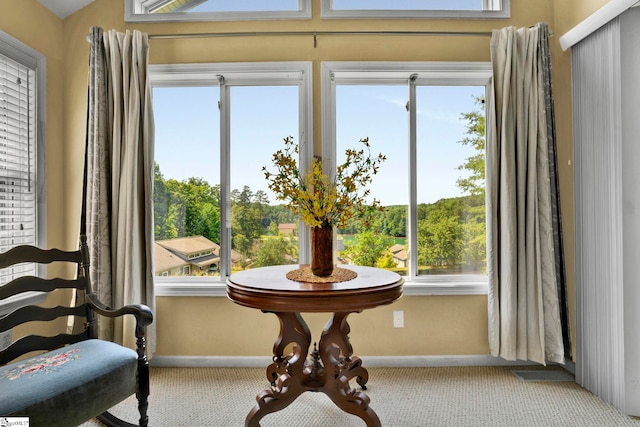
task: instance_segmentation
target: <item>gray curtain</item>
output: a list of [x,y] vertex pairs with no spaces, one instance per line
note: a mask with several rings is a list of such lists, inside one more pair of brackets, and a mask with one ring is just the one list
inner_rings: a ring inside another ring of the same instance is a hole
[[[133,303],[143,303],[155,311],[152,262],[153,222],[153,120],[150,88],[147,75],[148,57],[148,36],[138,31],[122,33],[113,30],[106,32],[94,26],[91,30],[87,126],[86,169],[85,185],[86,233],[89,246],[91,267],[90,276],[95,291],[104,303],[116,307]],[[136,343],[123,341],[123,337],[133,337],[133,319],[113,323],[100,318],[99,337],[132,346]],[[152,354],[155,347],[155,329],[152,325],[147,332],[147,347]]]
[[494,31],[491,42],[491,55],[493,70],[493,90],[488,97],[486,176],[487,182],[487,258],[489,282],[489,341],[492,354],[510,360],[527,360],[544,364],[548,361],[564,363],[565,353],[569,347],[566,313],[566,289],[564,274],[555,156],[555,135],[550,75],[550,57],[548,45],[548,29],[546,24],[539,24],[532,28],[506,28]]

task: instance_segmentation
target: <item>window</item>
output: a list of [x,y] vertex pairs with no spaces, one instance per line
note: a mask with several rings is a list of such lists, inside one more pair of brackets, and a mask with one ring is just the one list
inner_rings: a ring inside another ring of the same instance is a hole
[[[44,221],[46,217],[46,201],[43,183],[44,172],[43,124],[40,118],[44,117],[44,92],[45,61],[44,57],[32,49],[0,31],[0,251],[4,252],[17,245],[25,244],[45,246],[45,238]],[[0,286],[18,276],[42,274],[35,266],[26,264],[12,269],[3,269],[0,273]],[[0,314],[12,309],[17,302],[9,301],[2,304]]]
[[380,18],[396,19],[412,18],[423,19],[428,18],[445,19],[449,18],[456,19],[487,19],[510,18],[509,0],[374,0],[321,0],[321,17],[326,18],[361,18],[365,19]]
[[373,219],[373,227],[359,229],[357,222],[349,229],[337,230],[346,250],[338,253],[342,262],[349,263],[364,255],[371,259],[370,252],[376,247],[376,265],[399,272],[409,282],[430,285],[457,286],[466,293],[481,292],[486,288],[486,277],[484,183],[484,95],[492,73],[488,63],[364,63],[334,62],[322,64],[323,127],[323,157],[333,164],[342,163],[345,149],[356,147],[359,139],[368,137],[374,155],[381,152],[388,157],[373,180],[371,196],[381,201],[386,210]]
[[153,21],[157,22],[176,21],[217,21],[248,20],[288,19],[311,19],[311,0],[272,0],[268,1],[240,0],[125,0],[125,22],[132,22]]
[[[292,135],[301,146],[300,163],[304,169],[312,158],[311,121],[311,63],[288,63],[188,64],[176,65],[151,65],[149,69],[153,95],[155,122],[155,174],[154,179],[155,255],[157,289],[180,283],[182,296],[186,288],[223,282],[235,270],[275,264],[291,264],[308,259],[308,231],[304,228],[296,235],[283,233],[279,225],[295,222],[293,217],[268,190],[261,167],[270,165],[272,154],[283,146],[282,139]],[[166,271],[170,272],[165,280],[158,277]]]

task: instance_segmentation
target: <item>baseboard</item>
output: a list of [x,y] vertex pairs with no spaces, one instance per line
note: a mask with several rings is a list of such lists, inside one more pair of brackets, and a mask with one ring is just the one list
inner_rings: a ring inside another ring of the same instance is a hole
[[263,368],[272,362],[272,357],[260,356],[153,356],[149,362],[151,367],[178,367],[182,368],[195,367],[228,367],[232,368],[239,367],[259,367]]
[[[535,365],[531,362],[521,361],[510,361],[489,355],[459,355],[455,356],[361,356],[364,366],[369,367],[435,367],[458,366],[492,366]],[[272,362],[272,357],[264,356],[153,356],[150,361],[150,365],[154,367],[256,367],[264,368]]]
[[563,366],[564,369],[570,372],[574,375],[575,375],[575,362],[573,361],[566,361],[564,365]]

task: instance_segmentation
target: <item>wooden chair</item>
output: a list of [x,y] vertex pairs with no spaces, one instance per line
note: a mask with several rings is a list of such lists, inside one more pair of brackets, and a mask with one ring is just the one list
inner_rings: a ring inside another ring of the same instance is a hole
[[[0,352],[0,416],[29,416],[30,426],[75,426],[95,417],[108,426],[148,426],[149,367],[146,355],[145,328],[153,322],[152,310],[143,305],[130,305],[117,309],[110,308],[99,301],[93,291],[89,278],[89,260],[86,236],[81,236],[80,249],[75,251],[45,250],[30,246],[18,246],[0,255],[0,269],[8,269],[22,263],[48,264],[54,262],[72,263],[77,272],[76,279],[51,278],[47,279],[31,276],[18,277],[0,287],[0,304],[8,299],[29,292],[50,293],[60,289],[76,289],[82,303],[46,308],[34,305],[21,307],[0,318],[0,333],[18,328],[31,334],[18,339]],[[136,351],[111,342],[97,339],[96,315],[112,318],[127,315],[135,316]],[[135,393],[137,398],[140,417],[138,424],[130,424],[110,414],[107,410]],[[80,332],[64,333],[52,336],[38,332],[39,325],[72,315],[82,327]]]

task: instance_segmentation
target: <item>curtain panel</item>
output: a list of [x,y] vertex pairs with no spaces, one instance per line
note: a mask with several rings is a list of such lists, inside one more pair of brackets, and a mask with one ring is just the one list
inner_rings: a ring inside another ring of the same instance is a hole
[[[90,251],[90,278],[100,299],[111,306],[139,303],[146,304],[155,312],[152,263],[153,223],[153,119],[150,87],[147,74],[148,58],[148,36],[138,31],[122,33],[113,30],[106,32],[94,26],[91,30],[91,42],[89,74],[85,184],[86,233]],[[113,324],[102,318],[98,328],[100,337],[131,346],[136,343],[123,342],[123,330],[134,329],[134,319],[127,319],[124,324]],[[155,323],[147,329],[148,351],[153,354],[155,347]]]
[[489,108],[487,122],[486,180],[487,186],[487,257],[489,284],[489,342],[492,355],[511,360],[526,360],[544,364],[548,361],[565,363],[565,341],[562,324],[566,325],[566,305],[563,261],[555,159],[555,135],[551,90],[547,24],[539,24],[534,27],[517,29],[510,27],[494,31],[491,42],[491,57],[493,69],[493,90],[489,95]]

